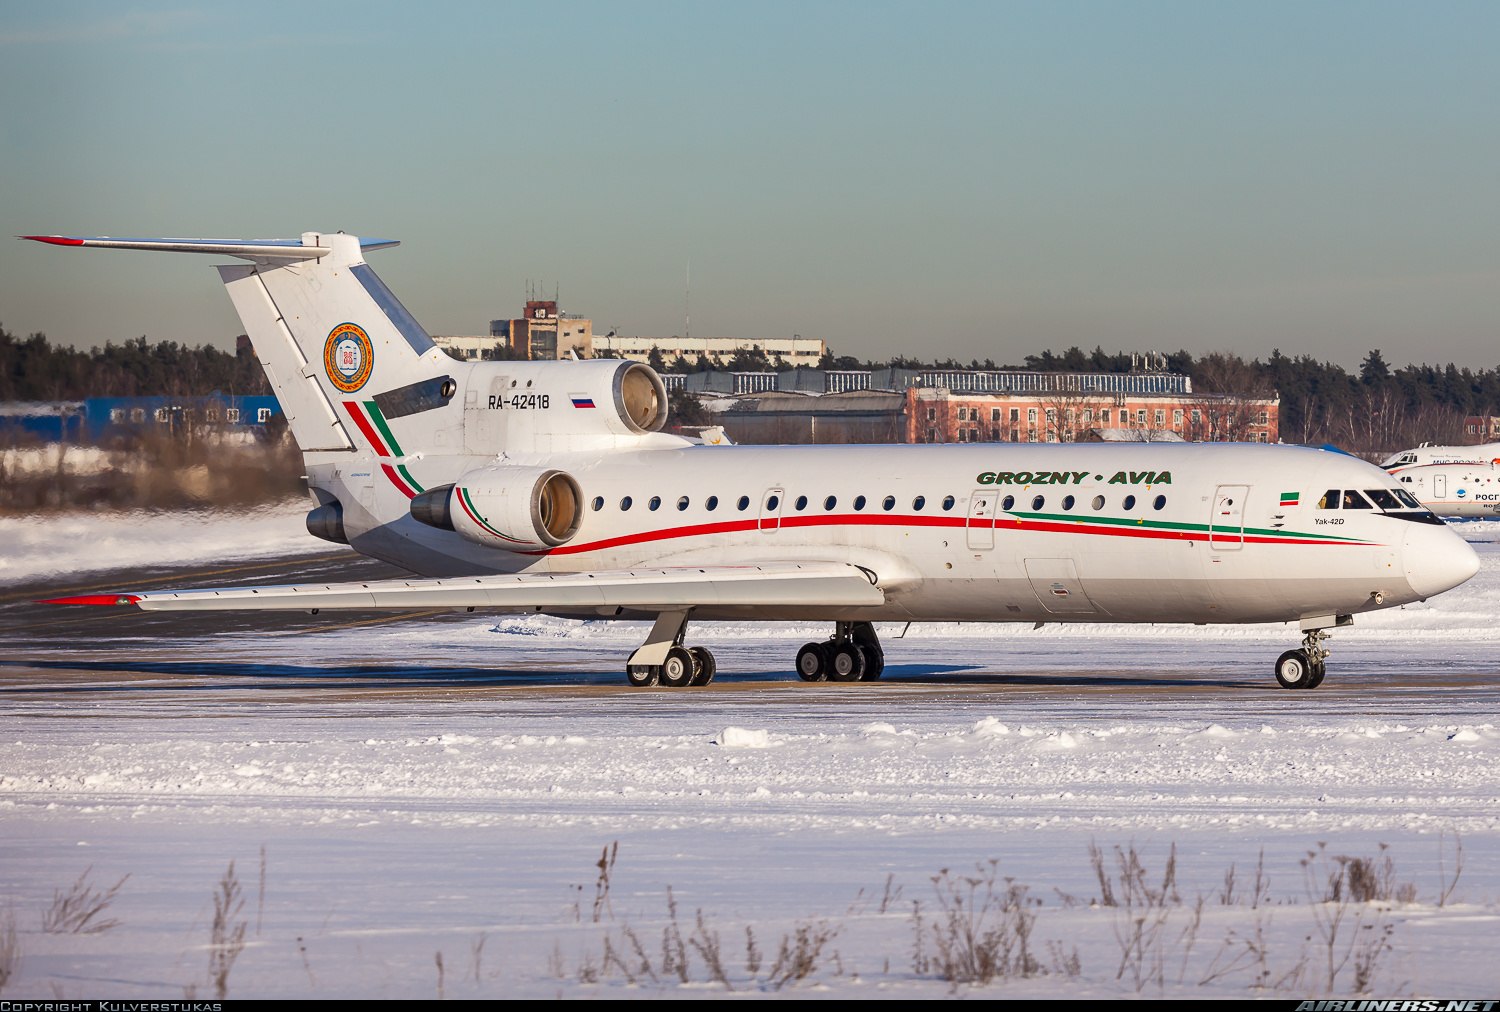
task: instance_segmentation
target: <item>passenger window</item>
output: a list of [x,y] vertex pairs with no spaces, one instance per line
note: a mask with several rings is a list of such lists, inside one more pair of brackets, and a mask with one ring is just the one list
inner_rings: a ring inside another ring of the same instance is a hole
[[1092,500],[1092,508],[1096,511],[1102,510],[1105,504],[1105,497],[1102,495],[1096,495]]
[[884,499],[882,504],[885,511],[889,511],[893,509],[895,505],[895,497],[887,495]]
[[705,506],[706,510],[711,512],[717,509],[718,501],[717,496],[709,496],[705,502]]
[[626,495],[620,501],[620,509],[622,512],[630,509],[633,503],[632,497]]
[[1378,507],[1383,510],[1401,510],[1401,505],[1393,494],[1383,489],[1374,489],[1366,490],[1366,494],[1374,503]]
[[747,510],[750,502],[748,496],[741,496],[736,504],[739,511],[743,511]]
[[1330,489],[1324,493],[1318,504],[1318,509],[1340,509],[1341,493],[1339,489]]
[[677,502],[677,507],[679,511],[685,511],[689,505],[689,497],[685,496],[681,496]]
[[1158,495],[1153,502],[1153,508],[1157,511],[1164,509],[1167,501],[1165,495]]
[[766,508],[767,512],[774,512],[779,508],[780,502],[778,496],[773,495],[769,497],[766,503]]
[[945,511],[950,511],[954,508],[956,501],[955,496],[949,495],[942,500],[942,509]]
[[808,501],[807,496],[801,495],[795,501],[795,509],[801,511],[805,509]]
[[597,496],[592,500],[592,507],[595,512],[602,510],[604,503],[603,497]]
[[1363,509],[1367,510],[1372,508],[1371,506],[1359,492],[1352,490],[1345,490],[1343,494],[1343,509]]
[[1071,511],[1076,501],[1074,495],[1066,495],[1062,501],[1062,507],[1064,511]]
[[834,509],[837,502],[836,497],[830,495],[825,500],[824,505],[825,511],[830,511]]
[[653,496],[649,501],[648,506],[650,510],[654,511],[660,508],[662,499],[658,496]]
[[1015,503],[1015,499],[1013,495],[1007,495],[1002,499],[1001,508],[1004,511],[1011,511]]
[[1127,511],[1134,509],[1136,502],[1136,497],[1133,495],[1128,495],[1123,498],[1122,505],[1123,509]]
[[853,504],[855,511],[862,511],[866,504],[866,498],[862,495],[855,497]]
[[925,496],[917,495],[912,502],[912,508],[914,512],[921,512],[925,507]]
[[1044,496],[1038,495],[1032,499],[1031,507],[1033,511],[1040,511],[1046,502]]

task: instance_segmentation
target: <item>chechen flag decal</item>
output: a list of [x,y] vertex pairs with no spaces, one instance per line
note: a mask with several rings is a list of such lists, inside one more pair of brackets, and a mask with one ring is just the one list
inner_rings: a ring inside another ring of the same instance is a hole
[[1299,492],[1282,492],[1280,496],[1280,506],[1284,507],[1291,506],[1299,506]]
[[596,406],[592,397],[580,394],[569,394],[573,408],[594,409]]

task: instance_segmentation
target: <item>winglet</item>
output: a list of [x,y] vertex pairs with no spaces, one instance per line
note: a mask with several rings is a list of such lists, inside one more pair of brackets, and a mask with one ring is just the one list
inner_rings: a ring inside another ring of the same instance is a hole
[[141,600],[139,595],[122,594],[124,595],[86,595],[36,601],[37,604],[54,605],[124,606],[135,605]]

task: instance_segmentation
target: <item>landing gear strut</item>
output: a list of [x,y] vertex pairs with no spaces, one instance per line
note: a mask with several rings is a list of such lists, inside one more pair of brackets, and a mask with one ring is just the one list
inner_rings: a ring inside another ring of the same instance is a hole
[[810,682],[833,681],[848,682],[877,680],[882,675],[884,664],[883,652],[872,624],[868,622],[837,622],[833,638],[822,642],[811,642],[804,645],[798,653],[796,661],[796,672],[802,680]]
[[688,611],[660,613],[645,643],[632,654],[626,665],[627,682],[634,687],[647,687],[657,685],[673,688],[708,685],[716,674],[716,662],[711,652],[705,647],[685,647],[683,642],[688,616]]
[[[1330,637],[1325,625],[1307,629],[1305,621],[1302,648],[1287,651],[1278,658],[1275,667],[1275,676],[1281,687],[1289,689],[1314,689],[1322,683],[1326,670],[1326,661],[1331,651],[1322,643]],[[1352,616],[1342,615],[1335,618],[1331,625],[1343,626],[1352,624]]]

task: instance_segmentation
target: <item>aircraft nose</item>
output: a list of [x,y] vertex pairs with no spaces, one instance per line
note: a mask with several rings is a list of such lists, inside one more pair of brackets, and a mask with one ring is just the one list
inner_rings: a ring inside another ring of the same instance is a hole
[[1479,568],[1479,557],[1470,545],[1445,525],[1441,527],[1433,525],[1412,525],[1406,536],[1403,557],[1407,581],[1416,595],[1422,600],[1451,589],[1465,582],[1475,575]]

